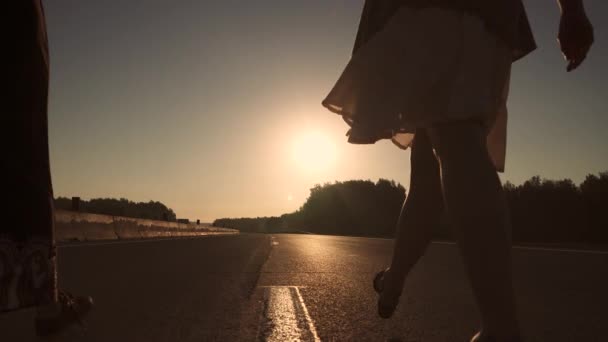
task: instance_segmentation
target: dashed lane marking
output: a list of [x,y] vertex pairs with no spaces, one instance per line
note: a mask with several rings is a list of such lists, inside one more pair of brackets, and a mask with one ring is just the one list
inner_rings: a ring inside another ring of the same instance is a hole
[[317,333],[316,329],[308,311],[302,296],[298,287],[294,287],[296,293],[308,325],[309,330],[312,335],[313,339],[314,342],[320,341],[320,339]]
[[264,288],[264,314],[260,331],[261,335],[259,340],[270,342],[288,341],[317,342],[321,341],[309,313],[298,287],[292,286],[269,286]]

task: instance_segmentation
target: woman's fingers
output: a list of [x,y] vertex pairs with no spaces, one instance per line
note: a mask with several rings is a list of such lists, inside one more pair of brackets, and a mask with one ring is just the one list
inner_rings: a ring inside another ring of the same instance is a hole
[[587,56],[587,54],[589,50],[589,46],[582,46],[584,47],[580,47],[572,52],[569,56],[565,56],[568,62],[567,71],[569,72],[574,70],[580,66],[583,63]]
[[577,60],[573,60],[569,61],[567,68],[567,72],[570,72],[574,70],[579,67],[582,63],[584,59],[581,59]]
[[593,27],[584,13],[580,13],[563,13],[560,23],[560,28],[558,38],[563,55],[568,62],[567,71],[571,71],[579,67],[586,57],[593,43],[594,39]]
[[591,46],[582,46],[562,46],[562,51],[566,60],[568,61],[567,71],[571,71],[575,69],[581,65],[586,58],[589,50]]

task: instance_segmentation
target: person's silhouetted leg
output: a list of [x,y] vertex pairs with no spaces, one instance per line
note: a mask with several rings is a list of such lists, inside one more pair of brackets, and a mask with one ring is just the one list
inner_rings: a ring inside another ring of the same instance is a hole
[[393,310],[396,305],[407,275],[425,252],[431,240],[434,227],[438,224],[442,209],[442,197],[440,179],[439,165],[433,151],[431,143],[425,130],[421,129],[417,131],[412,145],[411,160],[410,188],[398,221],[391,265],[382,278],[383,288],[380,298],[380,304]]
[[0,93],[2,106],[0,112],[2,133],[0,137],[1,159],[3,177],[0,181],[10,195],[2,206],[5,211],[4,221],[0,228],[0,313],[33,307],[37,307],[36,332],[39,336],[46,336],[63,331],[67,327],[80,321],[92,307],[92,299],[88,297],[75,297],[57,289],[56,244],[54,233],[53,195],[49,157],[47,112],[49,77],[49,58],[45,19],[41,0],[12,0],[6,2],[0,15],[0,33],[3,45],[3,52],[0,56],[0,66],[3,71]]
[[492,336],[496,341],[515,341],[519,333],[512,277],[510,224],[506,200],[501,184],[486,147],[486,132],[481,125],[471,122],[464,122],[438,126],[428,130],[431,140],[439,156],[443,194],[447,212],[455,228],[455,232],[462,256],[482,318],[482,335]]

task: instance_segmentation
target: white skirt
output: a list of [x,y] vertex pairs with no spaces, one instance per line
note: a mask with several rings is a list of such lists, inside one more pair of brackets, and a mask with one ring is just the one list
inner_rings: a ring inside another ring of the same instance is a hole
[[337,82],[323,103],[326,108],[342,116],[351,127],[348,136],[351,143],[373,143],[381,139],[390,138],[398,146],[405,149],[411,145],[416,129],[430,127],[438,124],[472,120],[480,122],[487,128],[489,152],[498,171],[504,171],[506,149],[507,103],[512,56],[510,49],[496,36],[487,30],[480,18],[463,12],[438,8],[412,9],[405,7],[397,12],[382,30],[373,37],[354,54]]

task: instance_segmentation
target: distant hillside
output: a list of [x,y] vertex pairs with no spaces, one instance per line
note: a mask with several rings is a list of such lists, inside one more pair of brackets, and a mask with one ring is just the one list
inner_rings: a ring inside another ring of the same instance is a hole
[[[80,200],[80,211],[84,212],[108,215],[147,219],[158,220],[176,221],[176,215],[173,210],[162,203],[153,201],[145,202],[134,202],[123,198],[119,199],[107,198],[99,198],[88,200]],[[58,209],[71,210],[72,206],[72,200],[64,197],[55,198],[55,207]]]

